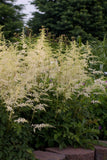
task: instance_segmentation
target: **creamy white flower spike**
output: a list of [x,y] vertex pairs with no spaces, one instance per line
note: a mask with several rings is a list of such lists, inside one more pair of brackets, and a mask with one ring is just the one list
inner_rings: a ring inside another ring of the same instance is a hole
[[19,118],[16,120],[14,120],[14,122],[21,123],[27,123],[29,122],[25,119],[23,118]]

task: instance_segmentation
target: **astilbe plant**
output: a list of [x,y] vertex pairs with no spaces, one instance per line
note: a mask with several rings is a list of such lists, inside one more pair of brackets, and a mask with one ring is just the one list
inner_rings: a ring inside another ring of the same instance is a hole
[[[106,94],[105,85],[103,74],[101,71],[96,71],[95,68],[91,68],[90,64],[95,63],[93,62],[98,63],[95,61],[96,57],[91,53],[91,48],[87,42],[87,45],[82,44],[80,47],[76,42],[71,42],[63,51],[63,43],[61,40],[59,43],[59,47],[55,54],[52,56],[54,56],[56,60],[56,64],[55,64],[57,69],[54,74],[55,76],[53,79],[51,76],[51,80],[53,83],[54,93],[52,97],[51,97],[53,100],[53,104],[51,104],[53,107],[52,111],[47,111],[52,113],[50,114],[55,114],[53,122],[52,122],[56,128],[53,132],[54,135],[50,136],[44,139],[54,139],[53,141],[62,148],[66,146],[67,145],[73,145],[73,146],[78,144],[82,146],[86,146],[86,144],[89,148],[90,142],[89,138],[90,139],[99,138],[95,135],[98,135],[98,120],[91,111],[90,113],[90,106],[94,106],[94,104],[102,103],[97,99],[99,99],[99,95],[101,96],[105,94]],[[52,140],[51,140],[47,142],[49,143],[47,144],[53,145]],[[55,103],[55,99],[56,97],[56,101]],[[55,106],[52,105],[54,104]],[[50,122],[51,124],[51,119]]]
[[[91,95],[100,94],[105,94],[105,88],[103,78],[104,77],[100,75],[98,79],[93,79],[94,74],[102,74],[99,71],[95,72],[92,68],[88,68],[90,63],[94,58],[91,52],[90,46],[88,44],[79,46],[75,41],[71,42],[70,45],[64,48],[64,55],[63,52],[63,43],[60,39],[59,48],[53,53],[48,41],[46,40],[45,31],[46,30],[42,29],[41,34],[37,39],[36,43],[30,43],[30,41],[26,43],[26,38],[24,38],[24,34],[22,35],[20,43],[13,44],[9,43],[7,45],[1,34],[0,45],[0,95],[4,102],[7,110],[9,114],[9,120],[15,123],[23,123],[27,122],[34,128],[34,132],[37,128],[40,129],[46,127],[53,127],[53,128],[58,126],[53,124],[51,125],[46,122],[43,116],[39,121],[36,116],[38,110],[43,111],[48,115],[46,111],[50,108],[51,111],[51,105],[55,99],[57,101],[54,108],[55,112],[57,118],[57,114],[59,111],[62,112],[67,109],[70,113],[71,111],[68,106],[69,106],[68,102],[72,103],[74,97],[77,97],[77,101],[82,96],[92,100],[98,100],[93,98]],[[30,109],[30,115],[24,115],[28,113],[25,111],[26,107]],[[74,137],[78,141],[79,134],[77,137],[73,135],[71,139],[69,138],[71,141]],[[67,131],[69,130],[68,134],[72,133],[67,127]],[[19,112],[22,108],[23,114]],[[41,123],[43,118],[43,121],[46,123]],[[74,113],[76,109],[74,106]],[[67,117],[65,115],[65,122]],[[72,115],[70,119],[73,119]]]
[[[45,107],[44,109],[45,104],[39,104],[40,100],[40,95],[46,93],[45,82],[47,74],[44,73],[47,72],[49,66],[48,65],[49,62],[48,57],[46,54],[46,47],[44,47],[43,41],[43,37],[39,39],[34,49],[30,48],[30,51],[24,40],[24,35],[22,35],[21,41],[22,45],[22,49],[20,51],[18,48],[18,44],[16,45],[9,43],[8,46],[5,44],[5,40],[2,39],[0,43],[0,77],[1,81],[0,86],[0,94],[6,105],[6,109],[9,113],[9,117],[10,121],[13,117],[14,119],[15,109],[18,108],[27,106],[30,107],[35,112],[40,109],[45,111]],[[19,117],[19,119],[14,121],[15,122],[28,122],[23,117]],[[33,100],[28,97],[34,97],[34,99]],[[35,89],[39,88],[39,92]],[[34,102],[36,102],[36,105],[34,105]],[[42,43],[40,45],[39,41],[40,42]]]
[[[63,47],[63,42],[60,41],[59,43],[59,47],[54,56],[57,57],[56,60],[56,78],[54,86],[56,85],[56,93],[58,94],[62,93],[66,100],[68,99],[72,99],[72,95],[77,94],[78,92],[78,96],[83,94],[84,96],[89,97],[90,97],[91,93],[95,91],[96,89],[99,90],[99,93],[106,93],[105,90],[105,85],[103,73],[102,71],[97,71],[93,68],[91,68],[90,64],[95,63],[97,63],[97,61],[95,61],[96,57],[95,55],[94,57],[91,51],[91,48],[88,43],[86,45],[82,44],[80,47],[75,41],[70,43],[68,46],[66,46],[64,54],[62,53]],[[98,75],[98,79],[97,77]]]

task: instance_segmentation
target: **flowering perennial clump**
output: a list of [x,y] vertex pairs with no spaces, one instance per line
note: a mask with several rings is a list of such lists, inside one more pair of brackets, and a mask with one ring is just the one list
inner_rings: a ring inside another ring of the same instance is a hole
[[[23,35],[20,43],[14,44],[9,43],[8,46],[2,36],[0,36],[0,95],[3,100],[10,115],[10,119],[14,118],[14,114],[16,114],[15,109],[21,107],[26,107],[26,106],[31,108],[35,115],[37,110],[47,111],[44,108],[48,106],[46,102],[51,101],[48,97],[48,92],[51,92],[58,97],[61,93],[65,100],[72,99],[72,95],[76,95],[78,96],[83,95],[90,98],[91,93],[98,94],[105,93],[105,87],[106,83],[104,83],[102,73],[91,68],[89,68],[89,63],[92,64],[91,60],[93,56],[92,55],[91,50],[88,44],[87,45],[83,45],[79,48],[76,42],[71,42],[69,46],[67,46],[65,50],[65,54],[62,54],[62,44],[59,44],[59,48],[53,53],[48,41],[46,40],[45,33],[44,29],[43,29],[40,36],[35,44],[29,42],[28,45]],[[23,123],[28,121],[22,117],[18,117],[18,119],[14,119],[14,122]],[[40,128],[48,126],[44,124],[37,125],[39,124],[34,125],[33,123],[34,129]],[[101,78],[93,80],[93,74],[98,74]],[[92,100],[92,103],[101,103],[96,100]]]

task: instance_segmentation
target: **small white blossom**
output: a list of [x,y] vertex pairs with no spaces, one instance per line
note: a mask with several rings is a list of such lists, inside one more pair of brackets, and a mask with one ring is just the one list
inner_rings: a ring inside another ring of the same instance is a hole
[[91,96],[87,93],[83,93],[84,96],[89,97]]
[[8,105],[6,110],[10,112],[14,111],[13,110],[12,107],[9,106]]
[[21,123],[27,123],[29,122],[25,119],[23,118],[19,118],[16,120],[14,120],[14,122]]
[[101,104],[101,102],[97,100],[93,100],[90,102],[94,104],[97,103]]
[[52,125],[41,123],[43,124],[32,124],[33,129],[34,133],[36,129],[41,130],[42,128],[49,127],[54,127]]
[[25,53],[25,50],[22,50],[21,53]]
[[27,45],[25,44],[23,44],[23,49],[27,48]]
[[35,106],[36,111],[37,110],[41,110],[46,111],[44,107],[44,104],[39,104]]

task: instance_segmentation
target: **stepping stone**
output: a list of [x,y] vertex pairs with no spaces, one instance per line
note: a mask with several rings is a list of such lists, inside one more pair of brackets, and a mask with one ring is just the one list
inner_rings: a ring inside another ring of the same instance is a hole
[[96,159],[94,160],[107,160],[107,147],[99,146],[95,146],[95,155]]
[[67,160],[94,160],[94,151],[93,151],[89,149],[75,148],[68,148],[60,150],[59,148],[47,148],[46,151],[54,152],[55,153],[64,154],[66,156]]
[[34,151],[35,158],[39,159],[40,160],[66,160],[65,157],[65,155],[61,154],[55,153],[44,151]]

